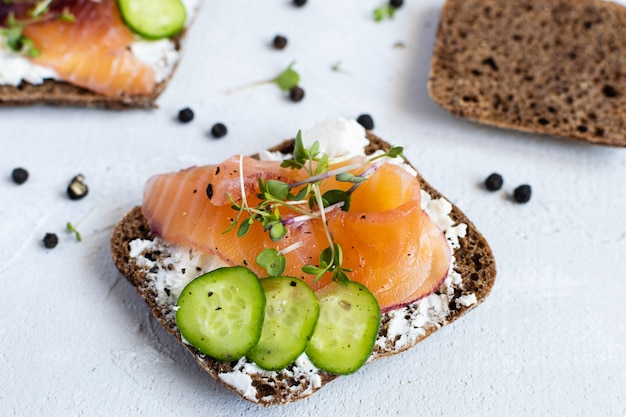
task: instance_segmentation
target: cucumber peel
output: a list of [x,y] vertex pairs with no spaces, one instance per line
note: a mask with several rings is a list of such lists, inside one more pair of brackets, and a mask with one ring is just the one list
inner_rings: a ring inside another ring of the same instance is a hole
[[312,337],[305,351],[312,363],[317,367],[325,371],[337,374],[350,374],[355,372],[367,361],[374,347],[380,324],[380,310],[376,299],[370,291],[363,285],[354,281],[334,281],[317,292],[320,308],[320,315]]
[[216,269],[193,280],[183,290],[177,301],[176,322],[183,337],[199,351],[220,361],[233,361],[245,356],[259,341],[265,313],[265,296],[257,276],[247,268],[237,266]]
[[119,9],[122,17],[127,26],[134,32],[150,40],[156,40],[164,38],[168,38],[175,35],[183,29],[187,18],[187,14],[184,4],[179,0],[118,0]]
[[265,292],[266,300],[265,318],[259,344],[246,356],[259,366],[267,370],[279,370],[284,368],[295,361],[305,349],[309,338],[313,332],[319,315],[319,307],[316,295],[304,281],[292,277],[273,277],[261,279],[261,284]]

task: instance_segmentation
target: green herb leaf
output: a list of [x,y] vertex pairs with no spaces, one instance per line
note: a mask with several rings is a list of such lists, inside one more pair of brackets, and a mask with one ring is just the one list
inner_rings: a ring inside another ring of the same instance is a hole
[[375,9],[374,8],[373,15],[374,19],[376,22],[380,22],[381,21],[385,18],[386,14],[385,8],[383,7]]
[[239,227],[237,233],[238,237],[242,237],[246,235],[249,231],[253,222],[253,218],[248,218],[248,219],[242,222]]
[[300,191],[295,195],[293,197],[294,200],[304,200],[309,193],[311,192],[311,188],[310,184],[305,185],[307,186],[302,187]]
[[350,279],[346,273],[346,269],[342,268],[339,268],[333,272],[333,280],[336,281],[349,281]]
[[399,146],[393,146],[387,153],[387,155],[392,158],[394,158],[402,155],[403,151],[403,147]]
[[393,19],[397,10],[397,8],[389,4],[388,4],[375,9],[374,8],[373,15],[375,22],[379,22],[385,19]]
[[325,154],[318,158],[318,163],[315,172],[316,175],[318,175],[328,171],[329,167],[329,159],[328,155]]
[[342,190],[329,190],[323,194],[322,198],[327,202],[327,206],[325,207],[342,202],[345,204],[342,207],[342,211],[349,211],[350,201],[351,200],[350,195],[346,192]]
[[76,239],[78,242],[82,242],[82,238],[80,233],[71,222],[67,222],[66,228],[68,232],[72,233],[74,234]]
[[319,268],[311,265],[306,265],[301,268],[303,272],[307,273],[308,274],[317,274],[321,271],[324,271]]
[[62,12],[59,14],[58,19],[65,22],[72,23],[75,21],[76,17],[70,11],[68,7],[64,8]]
[[273,224],[270,229],[269,232],[270,237],[272,241],[276,242],[280,240],[287,234],[287,230],[285,226],[280,222],[276,222],[278,223]]
[[359,183],[363,182],[367,180],[367,179],[368,178],[355,175],[349,172],[344,172],[346,173],[341,173],[337,175],[335,177],[337,181],[344,182],[355,183]]
[[266,183],[267,186],[266,191],[268,193],[273,197],[280,200],[284,200],[288,197],[290,188],[289,184],[279,181],[270,179]]
[[48,6],[49,6],[52,1],[53,0],[41,0],[36,4],[34,8],[28,11],[29,16],[36,18],[40,17],[43,14],[48,12],[49,10]]
[[300,76],[293,68],[296,62],[293,62],[275,78],[274,81],[283,91],[287,91],[296,86],[297,86],[300,80]]
[[266,269],[269,276],[279,276],[283,274],[286,267],[286,260],[284,255],[280,254],[280,252],[273,248],[266,248],[257,256],[256,261],[258,265]]
[[6,30],[5,34],[7,43],[10,49],[16,52],[20,52],[22,49],[24,36],[23,38],[22,29],[24,29],[20,26],[13,26],[15,27],[10,27]]

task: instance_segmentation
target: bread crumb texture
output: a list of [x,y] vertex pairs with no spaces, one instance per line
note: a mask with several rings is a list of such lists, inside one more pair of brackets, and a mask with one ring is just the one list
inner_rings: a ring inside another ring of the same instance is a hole
[[614,3],[591,0],[447,0],[442,10],[431,65],[429,91],[433,100],[455,115],[483,123],[508,128],[569,138],[603,145],[626,146],[626,55],[626,8]]

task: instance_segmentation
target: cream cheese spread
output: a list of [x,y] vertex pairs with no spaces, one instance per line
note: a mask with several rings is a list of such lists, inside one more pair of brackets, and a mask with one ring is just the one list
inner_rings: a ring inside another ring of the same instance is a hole
[[[22,54],[15,52],[8,47],[6,36],[0,34],[0,85],[18,86],[23,81],[36,85],[41,85],[46,79],[59,80],[58,74],[52,69],[35,64]],[[138,59],[151,67],[155,73],[155,81],[159,83],[167,79],[174,69],[180,57],[180,52],[173,41],[169,39],[164,39],[153,41],[143,39],[137,36],[130,48],[132,52]],[[187,19],[186,26],[188,26],[200,6],[202,0],[182,0],[187,13]]]
[[[421,199],[422,208],[444,233],[452,251],[448,275],[439,291],[421,299],[406,307],[382,314],[382,331],[378,338],[370,361],[389,352],[396,351],[413,344],[420,338],[425,336],[430,329],[437,328],[446,323],[450,310],[450,302],[454,297],[455,290],[462,288],[462,277],[454,269],[454,250],[460,247],[458,241],[466,236],[467,224],[454,224],[450,216],[452,205],[443,198],[433,199],[427,192],[422,190]],[[130,256],[135,259],[138,266],[146,270],[152,288],[156,295],[156,301],[164,316],[175,324],[176,301],[183,288],[195,277],[225,264],[216,255],[206,254],[184,246],[169,245],[158,237],[153,240],[138,239],[130,242]],[[323,152],[338,152],[331,155],[346,159],[363,153],[363,148],[367,141],[364,130],[353,120],[337,119],[324,124],[319,124],[302,136],[306,147],[317,139]],[[263,370],[247,359],[242,357],[231,371],[218,374],[221,379],[251,401],[257,401],[257,392],[250,375],[275,376],[277,372]],[[307,380],[306,390],[314,390],[321,386],[320,372],[303,353],[289,369],[281,371],[296,380]],[[474,293],[456,298],[457,306],[470,306],[478,301]],[[284,155],[265,152],[261,154],[262,159],[281,160]],[[158,264],[145,254],[161,252]],[[407,171],[415,173],[414,169],[405,163],[400,163]],[[339,135],[331,134],[336,129]]]

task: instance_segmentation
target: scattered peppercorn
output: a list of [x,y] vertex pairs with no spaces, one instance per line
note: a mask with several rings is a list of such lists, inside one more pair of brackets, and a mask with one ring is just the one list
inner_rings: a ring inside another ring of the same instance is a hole
[[496,173],[493,173],[487,177],[484,183],[485,186],[487,190],[491,191],[495,191],[500,190],[503,184],[503,178],[500,174]]
[[12,171],[12,178],[15,183],[20,185],[27,181],[29,175],[28,171],[20,167],[16,168]]
[[289,97],[291,101],[295,102],[299,102],[304,98],[305,94],[304,90],[301,87],[297,86],[293,86],[289,91]]
[[181,123],[187,123],[194,119],[194,113],[192,109],[188,108],[184,108],[180,110],[178,114],[178,118]]
[[218,123],[214,124],[211,130],[211,133],[214,138],[220,138],[224,137],[227,133],[227,127],[222,123]]
[[372,117],[368,114],[362,114],[357,118],[357,122],[366,129],[369,130],[373,130],[374,128],[374,122]]
[[79,174],[73,178],[67,188],[67,193],[70,199],[75,200],[82,199],[87,195],[89,190],[87,185],[84,182],[85,177],[81,174]]
[[518,186],[514,191],[514,192],[513,196],[516,202],[521,203],[526,203],[530,200],[532,192],[530,185],[525,184]]
[[403,0],[390,0],[389,2],[390,6],[394,7],[395,8],[399,8],[403,6],[404,2]]
[[307,2],[307,0],[293,0],[294,5],[300,7],[306,4]]
[[280,50],[284,49],[287,45],[288,41],[286,37],[281,35],[276,35],[273,40],[273,47],[276,49]]
[[58,243],[58,237],[56,234],[52,233],[46,233],[46,234],[43,239],[43,243],[46,248],[51,249],[56,247]]

